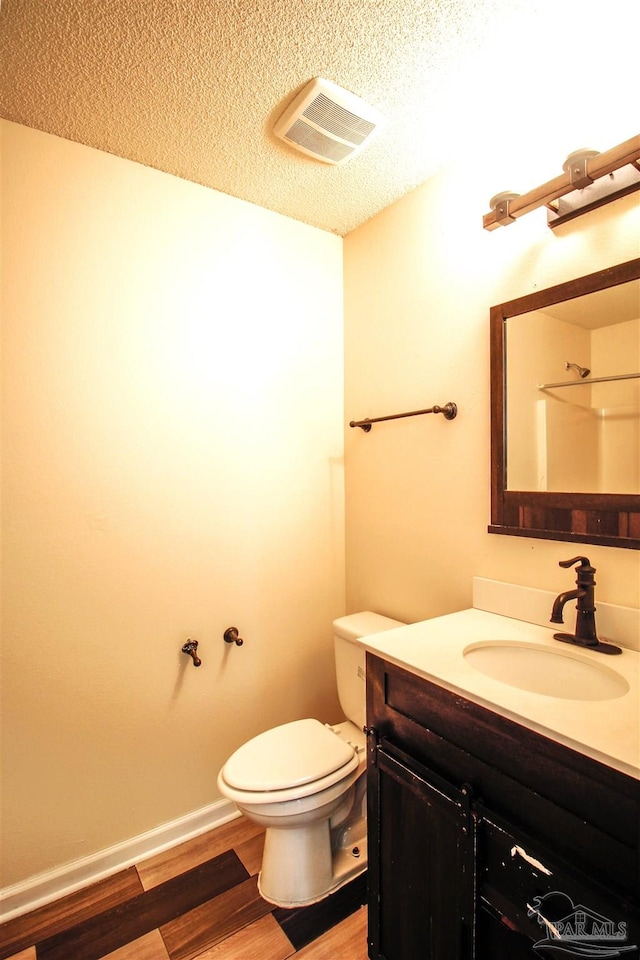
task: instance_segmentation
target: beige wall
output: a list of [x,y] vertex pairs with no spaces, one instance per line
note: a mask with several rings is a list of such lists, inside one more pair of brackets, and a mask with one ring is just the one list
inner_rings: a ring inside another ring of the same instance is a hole
[[[499,184],[479,169],[446,171],[351,234],[344,242],[346,302],[346,407],[343,419],[342,240],[187,182],[12,124],[4,124],[4,608],[4,884],[99,850],[214,801],[216,772],[232,748],[262,728],[306,714],[335,717],[330,619],[344,610],[342,434],[344,420],[399,412],[454,400],[461,411],[452,423],[436,415],[377,426],[369,435],[347,428],[347,609],[371,608],[410,621],[469,606],[473,574],[560,591],[572,580],[556,563],[576,552],[573,545],[489,535],[489,413],[488,306],[637,255],[640,220],[637,195],[551,232],[541,211],[493,234],[482,231],[481,218]],[[635,551],[589,547],[602,601],[640,606],[639,555]],[[187,636],[200,639],[203,666],[196,671],[179,651]],[[247,641],[242,650],[225,648],[220,635],[229,624],[238,624]]]
[[[368,435],[357,429],[346,431],[347,604],[349,611],[369,607],[402,619],[422,619],[469,606],[473,574],[560,592],[573,585],[573,575],[558,568],[558,561],[585,551],[598,571],[598,599],[636,607],[640,605],[640,556],[637,551],[489,535],[490,496],[489,306],[639,256],[640,202],[637,193],[551,231],[543,209],[493,233],[482,230],[482,215],[488,211],[488,199],[499,187],[490,155],[475,154],[459,167],[446,170],[345,238],[346,420],[387,415],[454,401],[459,405],[459,417],[450,423],[435,415],[376,425]],[[526,190],[555,175],[553,169],[521,185]]]
[[[336,720],[331,620],[344,612],[342,241],[337,237],[176,178],[7,122],[3,146],[4,374],[4,495],[3,886],[101,849],[216,801],[216,773],[233,748],[264,728],[302,716]],[[203,664],[197,671],[179,648],[189,637],[199,639]],[[246,643],[241,649],[226,647],[221,634],[228,625],[238,625]]]

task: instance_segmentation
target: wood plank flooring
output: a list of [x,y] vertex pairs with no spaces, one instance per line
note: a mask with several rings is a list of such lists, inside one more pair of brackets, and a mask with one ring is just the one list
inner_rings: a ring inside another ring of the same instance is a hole
[[366,908],[366,873],[316,905],[292,910],[278,909],[261,898],[256,887],[264,839],[263,829],[241,817],[210,832],[142,862],[100,882],[0,926],[0,960],[254,960],[367,960]]

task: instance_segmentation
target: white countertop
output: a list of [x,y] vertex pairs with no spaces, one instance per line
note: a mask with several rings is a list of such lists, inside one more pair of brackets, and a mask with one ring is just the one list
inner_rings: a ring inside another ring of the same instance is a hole
[[[624,647],[620,655],[610,656],[554,640],[553,633],[565,628],[549,628],[472,608],[463,611],[423,621],[362,638],[359,643],[373,653],[499,714],[640,780],[640,653]],[[479,672],[463,655],[464,649],[474,643],[500,640],[530,643],[551,650],[558,655],[595,663],[602,669],[613,671],[623,677],[629,688],[623,695],[603,700],[571,699],[528,692]]]

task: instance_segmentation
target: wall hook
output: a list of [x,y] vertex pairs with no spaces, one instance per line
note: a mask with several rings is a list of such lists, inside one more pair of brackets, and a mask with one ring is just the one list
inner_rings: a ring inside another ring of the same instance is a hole
[[193,660],[194,666],[199,667],[202,663],[201,659],[197,656],[196,652],[198,647],[198,640],[188,640],[182,647],[182,652],[191,656]]
[[239,637],[238,633],[238,629],[235,627],[230,627],[225,630],[224,635],[224,641],[229,644],[234,643],[238,646],[242,646],[244,642],[243,639]]

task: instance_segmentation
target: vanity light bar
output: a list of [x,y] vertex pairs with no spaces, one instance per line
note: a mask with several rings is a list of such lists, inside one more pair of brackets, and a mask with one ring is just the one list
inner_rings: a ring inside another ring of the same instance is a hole
[[[508,192],[496,195],[490,202],[493,210],[483,216],[483,229],[490,230],[512,223],[516,219],[542,206],[547,206],[557,215],[557,206],[553,202],[574,191],[579,190],[629,164],[640,174],[640,135],[637,135],[603,153],[584,150],[570,155],[565,162],[563,174],[522,195]],[[615,194],[620,195],[640,188],[640,175],[635,181],[622,187],[614,186]],[[613,194],[605,199],[613,199]]]

